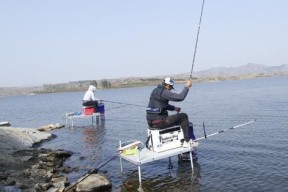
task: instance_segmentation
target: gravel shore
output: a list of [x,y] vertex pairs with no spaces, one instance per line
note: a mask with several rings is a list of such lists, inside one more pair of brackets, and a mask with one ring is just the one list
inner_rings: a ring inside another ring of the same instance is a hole
[[26,128],[0,127],[0,191],[21,191],[25,192],[40,191],[63,191],[65,187],[69,185],[66,177],[61,174],[72,172],[72,168],[63,166],[64,161],[71,156],[71,152],[61,151],[62,150],[54,151],[47,149],[37,149],[33,147],[36,144],[47,139],[51,139],[53,135],[49,133],[39,131],[35,129]]
[[65,160],[71,156],[72,152],[61,150],[53,150],[40,148],[36,148],[35,145],[45,140],[48,140],[56,136],[44,131],[50,130],[55,128],[59,128],[64,126],[57,126],[49,125],[38,129],[24,128],[4,127],[0,127],[0,192],[40,192],[45,191],[52,192],[75,191],[79,192],[83,191],[87,192],[98,191],[105,192],[103,191],[111,192],[112,185],[108,178],[103,173],[92,172],[82,177],[84,178],[79,178],[78,182],[70,183],[65,175],[73,171],[79,171],[75,168],[72,168],[64,165]]

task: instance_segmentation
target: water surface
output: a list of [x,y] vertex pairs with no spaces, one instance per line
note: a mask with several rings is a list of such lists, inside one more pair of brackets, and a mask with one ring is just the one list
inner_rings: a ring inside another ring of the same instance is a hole
[[[178,163],[177,157],[172,157],[173,169],[168,170],[168,158],[141,166],[142,170],[143,191],[203,191],[207,192],[222,191],[288,191],[288,168],[287,164],[288,154],[287,150],[288,146],[287,137],[288,129],[288,77],[273,77],[245,80],[216,82],[210,83],[194,83],[185,101],[173,104],[181,107],[183,112],[187,113],[194,124],[195,134],[199,137],[203,136],[202,124],[205,123],[207,135],[257,118],[256,123],[222,133],[201,141],[198,149],[199,159],[193,174],[189,163]],[[91,169],[99,167],[117,154],[119,140],[124,141],[135,139],[145,142],[147,135],[147,125],[145,119],[145,106],[147,105],[150,93],[155,86],[148,87],[102,90],[96,90],[97,97],[109,101],[120,102],[118,103],[105,102],[106,112],[101,124],[92,126],[89,120],[76,120],[74,128],[67,126],[62,129],[51,131],[58,137],[50,141],[43,143],[41,147],[73,151],[74,155],[65,163],[72,167],[77,167],[80,171],[68,174],[69,180],[74,181]],[[0,97],[0,121],[8,121],[15,127],[37,127],[53,123],[60,123],[65,124],[65,113],[81,111],[81,100],[84,92],[73,92],[28,96]],[[137,166],[123,161],[124,175],[121,176],[118,157],[102,168],[112,182],[113,191],[136,191],[138,187],[138,175]],[[177,91],[181,90],[184,85],[180,84],[175,86]]]

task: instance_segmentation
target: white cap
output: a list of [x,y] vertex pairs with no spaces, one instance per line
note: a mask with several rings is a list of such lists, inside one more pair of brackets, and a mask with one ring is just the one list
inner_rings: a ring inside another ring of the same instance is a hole
[[174,84],[174,80],[172,78],[168,77],[167,76],[164,80],[165,84],[167,84],[171,86],[173,90],[174,88],[173,89]]

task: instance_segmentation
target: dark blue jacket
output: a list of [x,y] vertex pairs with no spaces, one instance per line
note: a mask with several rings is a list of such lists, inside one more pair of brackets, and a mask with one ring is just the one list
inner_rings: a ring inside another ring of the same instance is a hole
[[189,88],[185,86],[180,94],[176,93],[175,93],[167,89],[166,89],[164,85],[158,85],[152,92],[150,96],[150,100],[146,110],[147,114],[146,117],[148,122],[153,120],[157,120],[164,119],[168,116],[168,110],[173,111],[175,110],[175,106],[169,104],[169,101],[183,101],[186,97],[189,91]]

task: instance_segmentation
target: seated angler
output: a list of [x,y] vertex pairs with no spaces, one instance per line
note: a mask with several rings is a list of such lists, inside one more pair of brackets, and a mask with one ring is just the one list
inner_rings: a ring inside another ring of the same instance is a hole
[[[188,80],[185,85],[181,93],[175,93],[171,91],[173,88],[174,80],[168,77],[163,80],[162,84],[158,85],[152,92],[150,96],[150,100],[146,112],[147,113],[146,118],[149,126],[153,128],[157,128],[161,129],[177,125],[181,125],[182,131],[183,131],[184,139],[183,147],[187,148],[191,146],[194,147],[198,146],[198,142],[194,141],[195,137],[192,130],[192,137],[190,140],[189,131],[189,121],[187,113],[180,113],[181,109],[180,107],[176,107],[169,104],[169,101],[174,101],[176,102],[183,101],[186,97],[189,91],[189,89],[192,85],[192,80]],[[176,111],[177,113],[172,115],[168,115],[168,111]]]
[[97,112],[98,102],[99,101],[101,100],[99,99],[97,99],[94,94],[95,90],[96,92],[96,87],[92,85],[90,85],[83,98],[83,103],[81,104],[85,107],[90,106],[94,106],[94,110],[95,114]]

